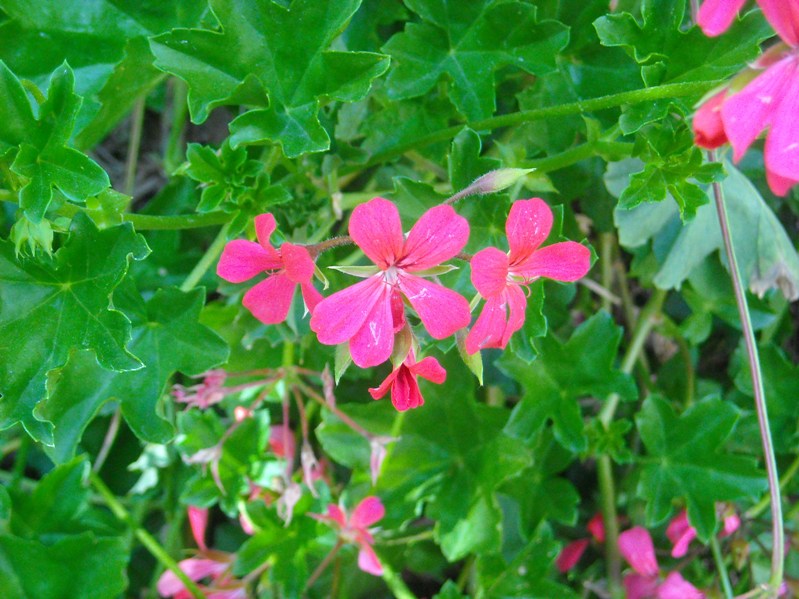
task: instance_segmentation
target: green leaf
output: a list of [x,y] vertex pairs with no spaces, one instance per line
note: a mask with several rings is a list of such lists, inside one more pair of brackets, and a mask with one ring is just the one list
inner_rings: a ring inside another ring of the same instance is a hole
[[637,396],[637,389],[631,377],[614,368],[622,331],[606,312],[599,312],[579,326],[565,345],[552,335],[538,339],[536,346],[540,357],[531,364],[507,353],[499,362],[501,369],[521,384],[525,392],[513,412],[505,430],[512,436],[529,440],[536,436],[549,419],[553,422],[555,438],[565,447],[574,451],[586,450],[583,419],[577,399],[589,396],[604,398],[616,392],[625,400],[634,400]]
[[144,367],[132,372],[112,373],[100,367],[92,352],[73,353],[64,367],[50,373],[48,380],[49,397],[37,406],[36,415],[55,424],[54,447],[47,452],[56,462],[72,458],[84,430],[103,404],[113,399],[120,402],[122,413],[134,433],[144,441],[164,443],[172,437],[172,428],[159,414],[158,403],[170,378],[178,371],[188,375],[198,375],[225,362],[228,355],[227,344],[217,335],[198,321],[204,302],[204,291],[200,289],[184,292],[174,288],[164,288],[157,291],[145,305],[135,312],[117,300],[117,306],[124,309],[133,322],[132,339],[127,349],[142,359]]
[[716,526],[716,502],[758,496],[766,487],[765,476],[757,470],[755,459],[722,452],[723,445],[733,432],[739,413],[734,406],[717,398],[709,398],[696,403],[678,417],[670,403],[653,395],[647,399],[636,419],[636,424],[648,454],[642,462],[640,478],[637,490],[638,496],[647,501],[647,519],[649,526],[665,521],[672,511],[672,499],[684,499],[691,524],[696,528],[700,539],[708,541]]
[[82,202],[106,189],[110,183],[105,171],[86,155],[66,146],[72,133],[81,100],[74,92],[74,74],[66,62],[54,71],[50,80],[47,99],[35,111],[27,101],[26,93],[21,83],[2,61],[0,61],[0,120],[19,119],[17,123],[7,127],[0,126],[0,152],[18,146],[14,160],[10,167],[11,171],[20,176],[24,182],[19,194],[19,205],[33,223],[39,223],[50,205],[54,186],[70,200]]
[[68,240],[51,261],[39,263],[32,260],[16,261],[13,243],[0,241],[0,378],[3,397],[0,403],[0,428],[6,428],[20,421],[34,438],[52,445],[52,433],[49,425],[35,418],[32,412],[36,404],[45,397],[46,373],[65,364],[72,349],[94,349],[101,367],[121,371],[141,369],[142,363],[125,348],[130,338],[131,321],[110,305],[110,295],[126,274],[130,260],[142,260],[150,252],[144,239],[128,224],[99,231],[86,215],[78,214],[73,221]]
[[405,4],[422,18],[422,23],[408,23],[403,32],[395,34],[383,48],[397,62],[387,80],[389,95],[395,99],[406,99],[424,95],[446,74],[452,81],[452,100],[460,112],[471,121],[490,117],[496,109],[494,72],[503,67],[514,67],[531,74],[542,74],[555,70],[555,57],[569,42],[568,28],[556,21],[538,21],[535,7],[521,2],[495,2],[491,0],[476,0],[455,5],[441,0],[406,0]]
[[201,124],[215,107],[227,104],[245,104],[261,107],[237,117],[230,125],[232,146],[272,141],[280,143],[288,157],[326,150],[330,144],[328,134],[318,120],[321,99],[329,99],[350,102],[363,98],[369,90],[372,81],[388,68],[388,58],[376,53],[332,51],[327,49],[359,6],[361,0],[293,0],[289,8],[270,0],[211,0],[210,5],[221,26],[221,32],[195,29],[178,29],[151,39],[151,48],[157,59],[156,66],[185,80],[189,87],[189,104],[193,121]]
[[163,77],[163,73],[152,66],[153,58],[146,38],[173,28],[195,26],[207,9],[204,2],[189,0],[120,2],[113,0],[65,0],[41,2],[34,0],[0,0],[0,6],[9,18],[0,25],[0,57],[19,75],[44,88],[52,71],[66,60],[75,71],[77,93],[85,99],[77,115],[75,144],[82,149],[89,148],[105,136],[116,123],[128,113],[136,99],[154,87]]

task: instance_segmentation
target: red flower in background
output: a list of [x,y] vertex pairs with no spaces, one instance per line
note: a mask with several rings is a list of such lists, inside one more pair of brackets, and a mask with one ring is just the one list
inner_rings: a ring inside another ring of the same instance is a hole
[[412,349],[401,365],[397,368],[376,388],[370,388],[369,392],[375,400],[383,398],[390,389],[392,405],[399,411],[403,411],[423,405],[424,401],[419,388],[417,377],[420,376],[436,384],[442,384],[446,378],[446,371],[435,358],[427,357],[417,363]]

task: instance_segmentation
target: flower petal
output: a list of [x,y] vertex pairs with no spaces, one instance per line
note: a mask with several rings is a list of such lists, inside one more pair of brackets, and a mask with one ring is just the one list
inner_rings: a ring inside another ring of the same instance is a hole
[[503,298],[508,307],[509,311],[507,323],[501,339],[501,346],[506,347],[512,335],[523,327],[526,314],[527,300],[521,286],[511,283],[503,294]]
[[226,281],[234,283],[240,283],[268,270],[274,270],[282,267],[282,263],[276,253],[273,257],[257,243],[244,240],[233,240],[226,244],[217,266],[216,274]]
[[372,310],[374,305],[381,297],[386,286],[381,275],[375,275],[342,290],[322,300],[315,308],[310,323],[310,327],[318,336],[320,343],[328,345],[336,345],[349,340],[357,333]]
[[579,561],[589,544],[589,539],[579,539],[570,543],[563,548],[556,559],[555,564],[560,572],[564,573],[572,569]]
[[309,312],[313,314],[316,307],[324,298],[320,292],[316,290],[312,283],[301,283],[300,286],[304,302]]
[[525,261],[516,268],[512,267],[511,272],[530,279],[542,277],[564,282],[573,282],[584,276],[590,268],[590,252],[587,247],[572,241],[558,243],[538,249]]
[[409,370],[414,374],[432,382],[436,384],[443,384],[446,379],[446,371],[436,359],[432,357],[427,357],[414,364],[409,366]]
[[[219,575],[228,568],[228,564],[208,559],[196,558],[190,558],[177,563],[180,568],[191,580],[196,581],[209,576],[214,577]],[[184,583],[171,571],[167,571],[162,574],[157,583],[157,589],[159,594],[164,597],[172,596],[185,589]]]
[[408,367],[403,364],[398,370],[398,374],[394,382],[391,387],[391,400],[394,407],[400,412],[419,407],[424,404],[424,400],[420,390],[416,376],[412,373]]
[[276,227],[276,222],[274,216],[270,213],[266,213],[258,216],[254,219],[255,224],[256,236],[260,245],[268,252],[273,252],[276,258],[278,255],[277,251],[272,247],[269,240]]
[[529,257],[547,238],[552,228],[553,216],[550,208],[540,197],[527,200],[518,200],[512,204],[506,224],[506,229],[510,250],[510,262],[512,266]]
[[430,335],[436,339],[443,339],[453,334],[458,330],[467,326],[472,318],[467,300],[457,293],[438,284],[410,274],[401,273],[398,278],[398,284],[402,292],[408,299]]
[[626,593],[626,599],[652,599],[656,594],[658,586],[658,582],[657,575],[653,576],[644,576],[637,574],[630,574],[625,576],[623,582]]
[[283,266],[288,277],[296,283],[307,283],[312,280],[314,272],[314,262],[308,251],[305,247],[288,243],[284,243],[281,247],[281,254]]
[[635,527],[624,532],[619,535],[619,548],[620,552],[625,559],[636,572],[643,576],[657,576],[658,572],[658,566],[653,544],[650,534],[647,530],[641,527]]
[[657,599],[704,599],[705,595],[690,583],[684,579],[679,572],[674,571],[668,574],[665,580],[659,586],[655,594]]
[[375,366],[384,362],[390,357],[394,344],[394,331],[391,298],[392,288],[387,285],[383,285],[381,291],[372,308],[360,328],[350,340],[349,347],[353,362],[361,368]]
[[361,501],[355,508],[349,520],[349,524],[352,528],[359,529],[365,529],[382,519],[385,515],[385,509],[379,497],[373,496],[368,496]]
[[257,319],[266,324],[276,324],[284,321],[290,308],[296,284],[283,274],[276,274],[257,284],[244,295],[242,303]]
[[799,183],[799,180],[792,179],[783,177],[770,170],[767,164],[766,172],[766,176],[769,187],[774,194],[783,198],[793,186]]
[[391,388],[399,373],[399,368],[392,370],[392,371],[381,383],[377,388],[369,388],[368,390],[373,399],[378,400],[385,396]]
[[425,212],[410,231],[404,246],[403,256],[398,265],[410,272],[415,272],[427,269],[442,263],[458,254],[467,243],[469,235],[469,226],[467,220],[457,214],[450,205],[439,205]]
[[587,529],[598,543],[604,543],[605,539],[605,532],[603,516],[601,512],[597,512],[589,521],[586,527]]
[[471,281],[482,297],[486,298],[499,293],[506,288],[509,263],[507,254],[494,247],[488,247],[476,253],[470,261],[471,271]]
[[699,10],[697,19],[697,23],[705,35],[712,37],[720,35],[728,29],[746,1],[747,0],[705,0]]
[[373,549],[367,544],[364,543],[360,545],[360,549],[358,557],[358,567],[363,571],[376,576],[381,576],[383,573],[383,569]]
[[469,354],[473,354],[484,348],[503,348],[502,339],[507,325],[506,302],[501,294],[487,299],[477,320],[466,336],[466,349]]
[[765,143],[764,158],[768,170],[779,177],[795,181],[799,179],[799,122],[796,117],[799,112],[799,56],[795,56],[783,65],[776,65],[772,68],[781,67],[784,71],[784,76],[788,78],[784,87],[782,97],[778,99],[779,104],[775,105],[770,129]]
[[205,542],[205,536],[208,520],[208,509],[189,506],[187,511],[188,513],[188,517],[193,537],[198,546],[199,549],[204,551],[207,550],[207,546]]
[[384,270],[394,263],[401,257],[403,249],[403,235],[401,222],[398,210],[394,203],[382,198],[377,197],[356,207],[351,216],[349,226],[349,233],[353,240],[372,261]]
[[726,98],[727,90],[725,89],[709,99],[700,106],[695,113],[693,119],[694,139],[697,146],[708,149],[715,149],[728,142],[727,137],[725,132],[720,110]]
[[799,2],[796,0],[758,0],[759,5],[767,20],[783,40],[793,47],[799,46]]
[[733,157],[736,162],[741,159],[751,144],[764,129],[771,125],[774,111],[783,98],[788,82],[791,58],[787,58],[773,64],[740,91],[727,98],[722,106],[721,111],[725,131],[734,151]]

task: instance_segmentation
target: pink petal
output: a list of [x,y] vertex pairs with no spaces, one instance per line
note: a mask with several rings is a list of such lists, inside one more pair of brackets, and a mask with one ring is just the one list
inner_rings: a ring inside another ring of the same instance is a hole
[[382,576],[383,572],[383,569],[373,549],[367,544],[361,544],[358,559],[358,567],[363,571],[376,576]]
[[218,276],[227,281],[234,283],[240,283],[266,271],[281,268],[282,264],[277,255],[271,256],[257,243],[244,240],[233,240],[226,245],[219,260],[216,271]]
[[509,284],[502,296],[509,309],[508,319],[501,340],[501,346],[506,347],[512,335],[522,328],[525,319],[527,303],[525,294],[521,286],[514,284]]
[[733,534],[740,526],[740,519],[738,515],[734,512],[729,515],[724,517],[722,530],[720,533],[720,537],[725,537]]
[[293,462],[296,449],[296,440],[290,428],[282,424],[270,426],[269,442],[270,450],[277,456],[285,459],[288,461]]
[[771,125],[775,109],[782,102],[789,84],[789,78],[794,70],[791,64],[794,59],[788,58],[775,63],[753,80],[742,90],[727,98],[722,106],[721,111],[725,131],[734,151],[734,161],[739,161],[751,144],[764,129]]
[[251,536],[255,534],[255,530],[251,522],[247,518],[244,513],[239,513],[239,523],[242,529],[246,534]]
[[323,515],[312,513],[308,513],[307,515],[319,521],[336,524],[341,530],[347,527],[346,516],[342,509],[337,504],[329,504],[327,508],[327,513]]
[[229,589],[206,592],[207,599],[248,599],[248,595],[245,587],[239,587]]
[[510,265],[515,265],[529,257],[546,239],[551,231],[553,220],[552,210],[540,197],[527,200],[519,200],[513,203],[506,224],[506,229],[510,250]]
[[207,546],[205,542],[205,536],[208,520],[208,510],[203,508],[198,508],[194,506],[189,506],[187,511],[190,525],[194,539],[200,549],[204,551],[207,550]]
[[621,554],[635,571],[642,576],[656,576],[658,573],[658,566],[653,544],[651,537],[648,531],[641,527],[635,527],[624,532],[619,535],[619,549]]
[[415,375],[403,363],[398,370],[397,376],[391,387],[391,400],[394,407],[400,412],[419,407],[425,403],[422,395]]
[[605,533],[603,516],[601,512],[598,512],[591,518],[587,524],[587,528],[597,542],[604,543],[605,539]]
[[799,180],[792,179],[783,177],[770,170],[767,164],[766,172],[766,176],[769,187],[774,194],[783,198],[793,186],[799,183]]
[[446,371],[434,357],[427,357],[410,366],[409,369],[414,375],[417,375],[436,384],[443,384],[446,379]]
[[758,3],[766,18],[779,35],[785,42],[794,47],[799,46],[799,2],[796,0],[758,0]]
[[276,228],[276,222],[274,216],[270,213],[266,213],[258,216],[254,219],[256,234],[259,243],[267,252],[271,252],[275,258],[279,257],[278,253],[271,245],[269,241],[272,234]]
[[374,306],[382,296],[386,285],[381,275],[375,275],[340,291],[322,300],[315,308],[310,323],[310,327],[318,336],[320,342],[327,345],[336,345],[347,341],[355,335],[361,327]]
[[772,69],[780,68],[787,79],[782,96],[774,106],[771,125],[766,141],[764,155],[765,162],[768,170],[780,177],[795,181],[799,179],[799,121],[796,116],[799,112],[799,55],[777,64]]
[[673,546],[671,554],[673,558],[680,558],[687,554],[690,543],[696,538],[696,530],[690,525],[686,513],[684,509],[681,513],[672,520],[667,528],[666,533],[667,538],[672,542]]
[[283,274],[276,274],[257,284],[244,295],[242,303],[257,319],[266,324],[276,324],[284,321],[289,311],[296,284]]
[[658,587],[658,580],[657,575],[651,576],[644,576],[637,574],[631,574],[624,577],[623,583],[626,591],[626,599],[652,599],[656,594]]
[[355,529],[365,529],[382,519],[385,515],[385,509],[379,497],[373,496],[368,496],[357,505],[352,514],[349,521],[350,526]]
[[453,334],[458,330],[467,326],[471,319],[469,304],[466,299],[457,293],[438,284],[410,274],[400,273],[398,277],[398,284],[402,292],[408,299],[430,335],[436,339],[443,339]]
[[705,0],[700,8],[697,19],[697,23],[705,35],[712,37],[720,35],[728,29],[744,4],[746,0]]
[[314,272],[314,262],[306,248],[302,246],[295,245],[288,243],[284,243],[281,247],[281,255],[284,268],[287,275],[291,280],[297,283],[308,283],[312,280]]
[[393,203],[385,199],[377,197],[355,208],[350,219],[349,230],[351,238],[369,258],[382,269],[386,269],[393,264],[402,256],[403,248],[403,235],[399,212]]
[[386,395],[392,386],[399,373],[399,368],[393,370],[382,382],[377,388],[369,388],[368,390],[373,399],[377,400],[380,399]]
[[467,243],[469,235],[469,228],[468,221],[457,214],[450,205],[439,205],[427,211],[411,229],[404,246],[404,254],[398,265],[410,272],[421,271],[440,264],[457,255]]
[[393,349],[394,341],[394,334],[391,298],[392,289],[387,285],[383,285],[381,291],[372,308],[360,328],[350,340],[349,347],[353,362],[361,368],[366,368],[380,364],[389,358]]
[[312,283],[301,283],[300,286],[304,302],[309,312],[313,314],[316,307],[324,298],[320,292],[316,290]]
[[587,539],[579,539],[570,543],[563,548],[556,559],[555,564],[560,572],[564,573],[572,569],[578,562],[587,548],[590,541]]
[[[191,580],[196,581],[208,577],[215,577],[227,570],[229,564],[208,559],[190,558],[177,563],[179,567]],[[160,595],[165,597],[173,595],[185,589],[184,583],[171,571],[166,571],[160,577],[157,584],[157,589]]]
[[564,282],[573,282],[584,276],[590,268],[590,251],[585,246],[572,241],[568,241],[555,244],[539,249],[517,267],[512,267],[511,272],[530,279],[542,277]]
[[507,286],[509,262],[508,255],[494,247],[488,247],[476,253],[472,258],[470,263],[471,269],[471,280],[474,286],[484,299],[499,293]]
[[670,573],[658,588],[655,594],[657,599],[704,599],[705,595],[690,583],[683,578],[680,573],[675,571]]
[[466,342],[466,349],[469,354],[473,354],[483,348],[504,348],[502,341],[507,324],[506,301],[501,294],[487,299],[477,320],[467,335]]
[[712,97],[700,106],[694,115],[693,121],[694,139],[697,146],[708,149],[715,149],[728,142],[727,137],[725,132],[721,115],[721,107],[726,98],[727,90],[725,89]]

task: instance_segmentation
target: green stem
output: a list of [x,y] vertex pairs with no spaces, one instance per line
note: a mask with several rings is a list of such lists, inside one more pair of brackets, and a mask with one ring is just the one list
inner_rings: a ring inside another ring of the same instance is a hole
[[[137,230],[180,230],[222,225],[230,221],[232,215],[222,212],[210,212],[206,213],[181,215],[166,215],[160,216],[135,213],[126,213],[122,215],[122,221],[132,223]],[[79,212],[88,210],[86,208],[70,203],[66,203],[56,212],[60,216],[71,218]]]
[[[749,519],[753,519],[759,516],[769,505],[771,500],[769,493],[760,499],[760,501],[745,512],[745,517]],[[797,456],[780,478],[780,489],[784,489],[799,471],[799,456]]]
[[186,127],[188,111],[187,95],[188,89],[185,82],[177,78],[170,79],[172,95],[171,108],[171,122],[169,128],[169,133],[165,150],[164,168],[167,173],[171,173],[175,171],[184,159],[184,135]]
[[189,274],[181,286],[181,291],[186,292],[191,290],[197,285],[208,270],[221,253],[227,241],[227,234],[229,227],[229,223],[226,223],[220,230],[217,236],[208,249]]
[[417,599],[402,579],[400,575],[392,569],[388,562],[384,559],[379,559],[383,569],[382,578],[393,594],[396,599]]
[[718,574],[720,579],[725,599],[733,599],[734,595],[728,572],[721,550],[719,542],[715,535],[711,537],[710,544]]
[[[619,93],[596,98],[537,109],[522,111],[458,125],[440,130],[412,141],[401,144],[372,156],[365,166],[374,166],[399,156],[408,151],[451,139],[467,126],[475,130],[492,130],[540,120],[614,108],[624,104],[633,104],[660,99],[681,97],[702,94],[720,83],[720,80],[683,83],[676,83]],[[362,169],[365,165],[357,165],[351,169]],[[341,172],[350,172],[347,168]]]
[[[614,233],[600,233],[600,255],[601,277],[601,284],[606,290],[611,291],[613,280],[613,265]],[[611,309],[611,301],[609,297],[602,296],[601,308],[609,313]]]
[[[771,507],[773,541],[772,542],[771,573],[768,594],[773,597],[777,597],[778,590],[783,581],[785,540],[784,536],[782,508],[778,472],[769,423],[763,382],[756,341],[746,298],[744,285],[741,279],[731,235],[722,187],[716,181],[713,185],[713,193],[726,254],[734,289],[750,369],[750,373],[767,474]],[[715,154],[709,151],[709,161],[715,161]]]
[[136,101],[131,116],[131,128],[127,154],[124,185],[123,190],[124,194],[128,196],[133,196],[135,187],[135,180],[141,141],[146,99],[146,95],[141,95]]
[[91,472],[88,477],[92,485],[103,498],[109,508],[115,516],[129,526],[142,544],[164,567],[172,571],[185,586],[195,599],[206,599],[205,595],[196,584],[180,568],[173,558],[167,554],[154,537],[145,530],[137,526],[124,506],[118,501],[116,497],[95,472]]

